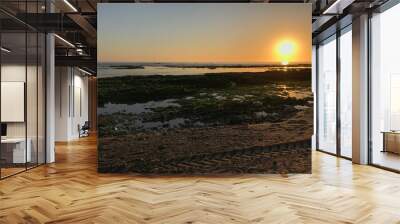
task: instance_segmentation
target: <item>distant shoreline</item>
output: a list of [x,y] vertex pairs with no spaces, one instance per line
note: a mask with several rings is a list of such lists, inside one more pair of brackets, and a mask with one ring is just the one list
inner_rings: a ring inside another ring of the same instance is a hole
[[290,67],[288,68],[298,67],[311,68],[311,64],[291,64],[287,65],[275,64],[264,64],[242,63],[186,63],[166,63],[157,62],[153,63],[98,63],[98,67],[103,68],[126,69],[144,69],[144,67],[160,67],[183,68],[206,68],[210,69],[223,68],[258,68],[267,67],[265,68],[272,67]]
[[182,78],[187,77],[191,77],[196,78],[194,77],[209,76],[242,76],[240,75],[255,76],[253,75],[260,76],[269,77],[269,78],[282,80],[283,79],[296,79],[311,80],[311,68],[306,68],[300,67],[302,68],[296,68],[286,71],[273,71],[251,72],[223,72],[213,73],[212,71],[205,73],[201,74],[181,75],[165,75],[161,74],[147,75],[133,75],[113,76],[99,77],[97,78],[104,79],[122,79],[130,77],[146,78],[157,77],[180,77]]
[[136,65],[110,65],[112,66],[107,66],[114,69],[142,69],[146,68],[144,66]]

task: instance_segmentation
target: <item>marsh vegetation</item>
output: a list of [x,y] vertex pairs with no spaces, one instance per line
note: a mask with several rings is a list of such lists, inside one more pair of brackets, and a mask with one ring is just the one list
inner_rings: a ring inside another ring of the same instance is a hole
[[312,108],[313,100],[311,90],[311,69],[293,69],[286,71],[245,72],[237,73],[210,73],[202,75],[173,75],[127,76],[102,78],[98,79],[99,93],[99,116],[100,160],[105,162],[101,165],[110,169],[124,159],[125,168],[132,171],[147,172],[153,168],[142,165],[150,161],[155,162],[213,152],[221,152],[234,149],[244,149],[256,146],[266,146],[279,143],[309,139],[312,133]]

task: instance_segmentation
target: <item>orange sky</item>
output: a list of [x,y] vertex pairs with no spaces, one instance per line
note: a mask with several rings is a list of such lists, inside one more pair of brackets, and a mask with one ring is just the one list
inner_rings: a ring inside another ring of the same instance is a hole
[[[122,4],[118,4],[100,4],[98,15],[98,62],[202,62],[227,63],[231,62],[244,63],[280,63],[284,60],[289,60],[290,63],[311,63],[311,4],[270,4],[256,3],[250,4],[246,3],[224,4],[219,3],[213,4]],[[278,46],[282,41],[291,43],[295,48],[289,56],[284,57],[279,54]]]

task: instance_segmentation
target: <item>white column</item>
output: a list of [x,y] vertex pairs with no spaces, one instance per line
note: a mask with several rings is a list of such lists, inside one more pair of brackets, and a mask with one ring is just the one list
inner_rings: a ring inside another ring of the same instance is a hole
[[352,69],[353,76],[352,83],[352,93],[353,97],[352,102],[352,159],[354,163],[361,164],[368,164],[368,15],[365,14],[353,19],[352,28]]
[[[46,35],[46,163],[51,163],[55,162],[55,146],[54,142],[55,126],[55,43],[54,34],[50,33]],[[54,6],[51,1],[46,1],[46,12],[54,12]]]
[[47,114],[46,121],[46,163],[51,163],[55,161],[55,147],[54,143],[55,123],[55,52],[54,47],[55,49],[54,34],[47,34],[46,41],[47,48],[46,57],[47,62],[46,79],[46,116]]

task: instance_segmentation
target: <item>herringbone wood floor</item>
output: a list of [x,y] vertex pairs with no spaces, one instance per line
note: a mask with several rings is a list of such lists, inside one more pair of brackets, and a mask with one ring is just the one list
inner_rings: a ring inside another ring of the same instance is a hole
[[124,174],[97,174],[96,169],[96,139],[91,137],[80,141],[57,145],[57,163],[40,167],[22,174],[0,181],[0,223],[169,223],[211,223],[215,224],[226,223],[371,223],[375,224],[400,223],[400,175],[381,170],[373,167],[353,165],[348,161],[318,152],[313,152],[313,175],[247,175],[220,177],[191,176],[183,177],[147,177]]

